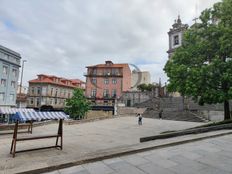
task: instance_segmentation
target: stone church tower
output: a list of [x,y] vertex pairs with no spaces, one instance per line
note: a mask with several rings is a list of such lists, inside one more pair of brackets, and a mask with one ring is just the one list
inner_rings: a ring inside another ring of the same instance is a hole
[[168,55],[169,59],[170,59],[173,53],[177,47],[181,46],[182,42],[182,39],[184,31],[187,30],[188,26],[187,24],[182,24],[180,17],[179,15],[177,21],[176,19],[173,25],[172,26],[172,27],[168,33],[169,37],[169,50],[166,52],[170,55]]

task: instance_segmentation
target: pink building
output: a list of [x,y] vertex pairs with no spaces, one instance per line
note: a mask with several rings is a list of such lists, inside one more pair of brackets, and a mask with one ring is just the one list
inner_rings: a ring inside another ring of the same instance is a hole
[[130,89],[131,85],[131,71],[128,64],[115,64],[111,61],[105,61],[105,64],[100,64],[92,66],[87,66],[86,83],[86,96],[89,98],[107,99],[120,97],[123,91],[127,91]]

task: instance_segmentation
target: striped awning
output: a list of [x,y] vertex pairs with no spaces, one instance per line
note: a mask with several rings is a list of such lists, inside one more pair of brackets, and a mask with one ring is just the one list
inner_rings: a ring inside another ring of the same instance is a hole
[[13,117],[13,119],[21,121],[36,120],[34,121],[47,120],[62,119],[66,119],[70,117],[63,112],[24,112],[20,111],[22,112],[16,112],[16,113]]
[[4,107],[0,107],[0,114],[16,114],[16,112],[37,112],[33,109],[23,108],[16,108]]

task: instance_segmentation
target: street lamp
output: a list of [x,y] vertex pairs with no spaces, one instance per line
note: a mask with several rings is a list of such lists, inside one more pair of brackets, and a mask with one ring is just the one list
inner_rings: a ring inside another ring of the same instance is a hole
[[[21,97],[22,84],[23,74],[24,67],[24,63],[28,61],[27,60],[23,60],[22,63],[21,77],[20,83],[20,87],[19,96]],[[20,106],[21,108],[21,103]]]

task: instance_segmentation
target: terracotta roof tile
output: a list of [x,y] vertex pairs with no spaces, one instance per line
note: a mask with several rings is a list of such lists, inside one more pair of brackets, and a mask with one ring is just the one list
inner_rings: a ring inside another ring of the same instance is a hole
[[[59,77],[52,75],[39,74],[37,79],[30,80],[29,83],[47,83],[57,85],[69,87],[74,88],[79,87],[79,83],[76,82],[78,82],[77,80],[81,81],[79,79],[75,79],[77,81],[73,81],[74,79],[68,79],[61,77]],[[60,81],[54,81],[53,78],[55,78],[59,80]],[[69,82],[69,84],[65,83],[68,82]]]

